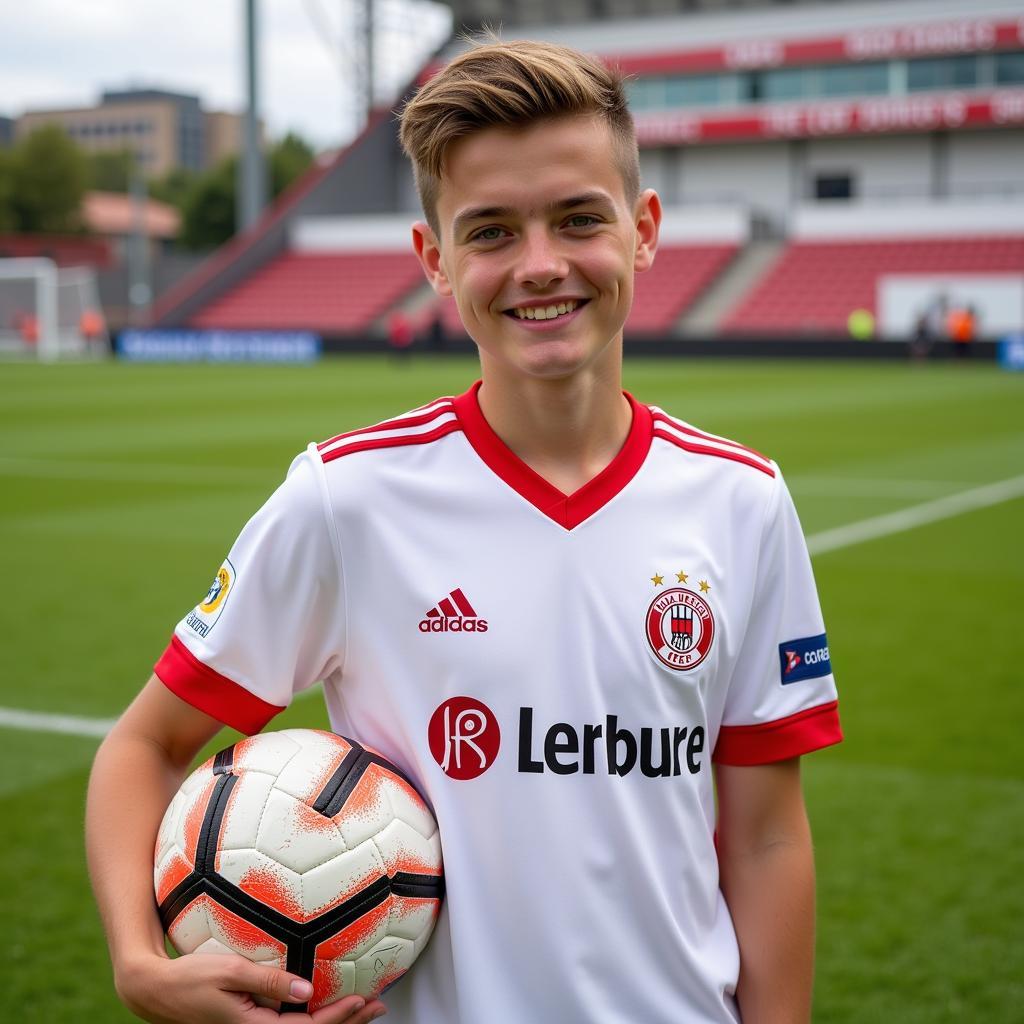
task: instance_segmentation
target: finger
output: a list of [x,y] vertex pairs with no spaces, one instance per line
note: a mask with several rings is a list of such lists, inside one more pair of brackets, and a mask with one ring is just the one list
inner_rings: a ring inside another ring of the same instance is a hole
[[312,1012],[311,1019],[314,1024],[353,1024],[357,1019],[357,1014],[366,1006],[366,1000],[360,996],[348,996]]
[[387,1012],[383,1003],[376,999],[366,1002],[360,997],[347,997],[315,1011],[312,1015],[313,1024],[366,1024]]
[[232,985],[241,982],[242,990],[267,1000],[288,1003],[300,1003],[308,1001],[313,993],[313,986],[309,981],[293,974],[272,967],[248,962]]

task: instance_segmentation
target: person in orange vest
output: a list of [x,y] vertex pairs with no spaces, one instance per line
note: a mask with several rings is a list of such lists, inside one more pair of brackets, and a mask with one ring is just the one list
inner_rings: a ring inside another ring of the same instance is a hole
[[947,328],[948,336],[954,343],[956,355],[963,357],[968,354],[970,345],[975,339],[977,319],[975,310],[972,305],[956,306],[948,313]]

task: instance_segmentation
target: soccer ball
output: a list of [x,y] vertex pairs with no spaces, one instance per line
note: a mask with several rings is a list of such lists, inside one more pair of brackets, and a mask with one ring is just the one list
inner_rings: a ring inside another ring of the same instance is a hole
[[293,972],[313,982],[310,1011],[349,995],[376,996],[405,972],[423,949],[434,927],[444,890],[439,830],[431,812],[401,771],[379,754],[350,739],[318,730],[291,729],[251,736],[221,751],[190,775],[170,802],[157,835],[154,877],[157,903],[165,931],[178,953],[239,953],[254,961]]

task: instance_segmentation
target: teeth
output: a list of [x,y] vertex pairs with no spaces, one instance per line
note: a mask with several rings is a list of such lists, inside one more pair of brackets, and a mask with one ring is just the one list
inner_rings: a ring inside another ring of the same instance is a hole
[[560,315],[572,312],[578,307],[577,301],[573,300],[568,302],[544,307],[518,307],[514,309],[515,316],[520,319],[540,320],[553,319]]

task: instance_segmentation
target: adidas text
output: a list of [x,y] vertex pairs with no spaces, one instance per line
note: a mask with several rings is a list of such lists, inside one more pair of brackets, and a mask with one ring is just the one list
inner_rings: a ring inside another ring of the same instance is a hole
[[487,619],[477,618],[439,618],[425,618],[419,622],[419,630],[424,633],[431,632],[485,632],[489,629]]

